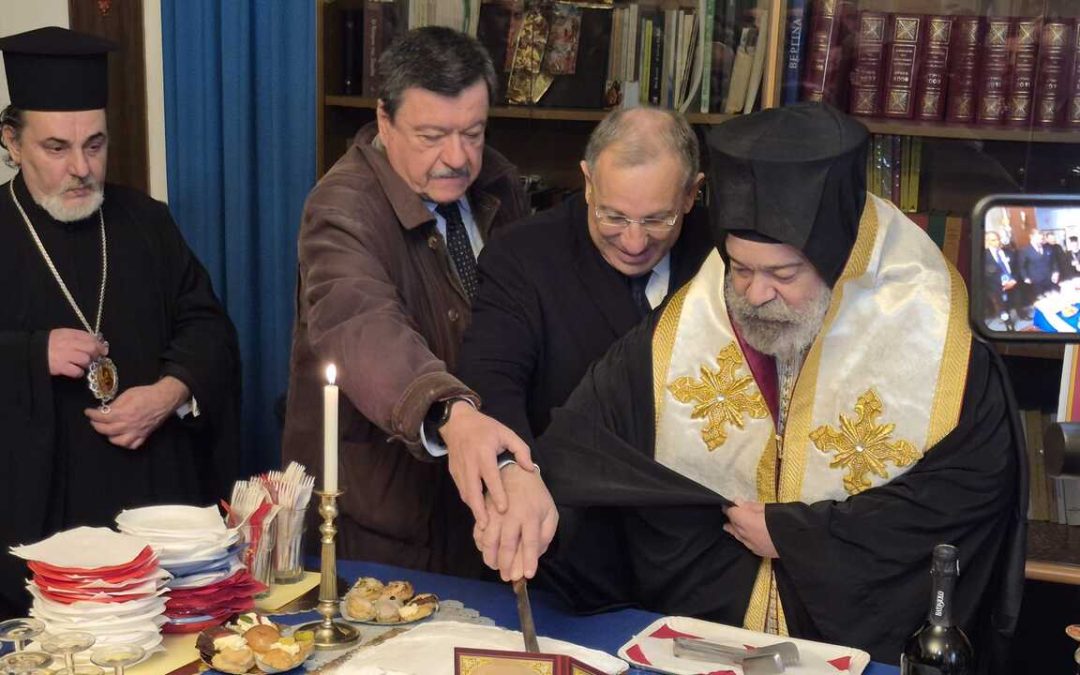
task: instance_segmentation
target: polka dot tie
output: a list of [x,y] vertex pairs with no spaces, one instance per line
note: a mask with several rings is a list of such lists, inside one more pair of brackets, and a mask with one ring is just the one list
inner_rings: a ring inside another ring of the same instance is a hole
[[478,286],[478,276],[476,260],[473,251],[465,226],[462,220],[458,204],[454,203],[437,205],[436,212],[446,220],[446,242],[450,256],[467,296],[471,300],[475,298]]

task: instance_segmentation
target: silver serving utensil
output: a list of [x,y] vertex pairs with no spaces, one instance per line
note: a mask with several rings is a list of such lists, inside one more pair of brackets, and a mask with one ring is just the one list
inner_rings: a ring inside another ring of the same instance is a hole
[[773,673],[783,673],[786,667],[799,663],[799,654],[797,646],[791,642],[783,642],[757,647],[751,650],[738,646],[723,644],[700,639],[679,637],[674,640],[673,652],[676,657],[741,666],[745,675],[763,675]]

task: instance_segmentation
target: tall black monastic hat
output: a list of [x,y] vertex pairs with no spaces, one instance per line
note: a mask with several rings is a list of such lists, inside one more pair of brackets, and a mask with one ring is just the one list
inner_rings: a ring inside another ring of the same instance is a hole
[[817,103],[803,103],[737,117],[719,125],[708,134],[707,143],[710,154],[709,178],[712,197],[710,216],[714,237],[719,247],[727,234],[788,244],[802,251],[830,287],[838,280],[853,246],[866,196],[866,156],[869,134],[862,124],[829,106]]
[[20,109],[43,111],[68,111],[105,109],[108,96],[107,53],[117,48],[114,43],[99,37],[81,33],[58,27],[45,27],[0,39],[0,48],[3,52],[11,103]]

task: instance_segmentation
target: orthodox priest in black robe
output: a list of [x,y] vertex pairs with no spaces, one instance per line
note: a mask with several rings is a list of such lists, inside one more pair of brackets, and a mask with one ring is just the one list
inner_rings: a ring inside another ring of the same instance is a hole
[[59,28],[50,28],[1,39],[13,104],[3,112],[3,146],[19,173],[0,188],[0,360],[0,470],[3,482],[0,506],[0,616],[24,615],[31,596],[24,587],[25,564],[7,553],[10,545],[35,542],[54,532],[78,525],[109,526],[121,509],[156,503],[211,504],[224,495],[238,468],[239,357],[235,331],[213,291],[207,273],[185,243],[166,206],[137,191],[104,183],[107,137],[105,117],[107,42]]
[[[962,565],[953,612],[975,644],[983,672],[1007,672],[1006,648],[1017,619],[1023,580],[1026,478],[1015,404],[998,358],[968,330],[965,284],[928,237],[892,204],[865,193],[866,128],[827,106],[803,104],[737,118],[710,132],[712,222],[717,248],[696,278],[672,297],[663,309],[620,341],[589,372],[534,448],[544,481],[558,505],[605,510],[619,515],[629,550],[611,551],[612,560],[575,560],[575,543],[590,533],[561,531],[544,564],[561,593],[582,612],[621,604],[862,648],[878,661],[897,663],[903,642],[922,623],[929,605],[931,551],[936,543],[957,545]],[[824,291],[805,311],[784,305],[801,260]],[[616,587],[601,570],[620,561],[632,568],[633,587]],[[788,255],[792,265],[753,263],[759,249]]]

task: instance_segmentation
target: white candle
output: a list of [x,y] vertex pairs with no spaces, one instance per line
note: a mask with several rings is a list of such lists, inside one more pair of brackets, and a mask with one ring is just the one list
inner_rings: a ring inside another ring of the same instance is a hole
[[324,451],[323,455],[324,473],[323,489],[327,492],[336,492],[338,488],[338,411],[339,389],[335,384],[336,374],[336,367],[332,364],[326,368],[327,384],[324,388]]

